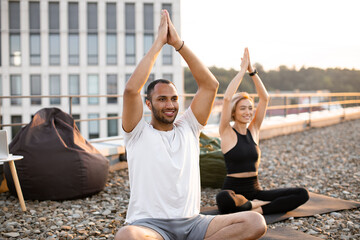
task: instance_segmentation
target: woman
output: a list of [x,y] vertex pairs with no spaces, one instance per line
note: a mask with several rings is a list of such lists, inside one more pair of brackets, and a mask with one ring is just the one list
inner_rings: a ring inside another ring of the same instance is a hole
[[[285,212],[292,210],[305,203],[309,198],[307,190],[303,188],[288,188],[269,190],[262,190],[258,181],[258,169],[260,161],[259,134],[261,125],[265,116],[269,98],[269,96],[257,72],[251,65],[248,49],[246,47],[241,63],[241,69],[228,86],[224,95],[223,108],[220,121],[219,130],[221,141],[221,148],[224,155],[227,170],[227,174],[223,186],[223,190],[216,197],[219,210],[222,213],[228,213],[247,210],[252,210],[263,214],[267,214]],[[247,70],[249,72],[257,91],[259,98],[259,102],[256,109],[255,115],[253,116],[254,101],[247,93],[239,93],[235,94]],[[230,124],[231,121],[235,121],[232,127]]]

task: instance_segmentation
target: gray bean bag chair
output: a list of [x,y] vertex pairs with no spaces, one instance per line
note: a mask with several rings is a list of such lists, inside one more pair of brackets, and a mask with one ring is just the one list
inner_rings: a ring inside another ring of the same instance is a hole
[[[16,168],[23,194],[25,199],[40,200],[65,200],[81,198],[89,196],[103,190],[107,180],[109,168],[109,160],[103,156],[88,142],[83,138],[70,115],[57,108],[44,108],[37,112],[30,123],[20,130],[12,141],[9,146],[10,154],[25,156],[22,160],[15,161]],[[16,196],[16,191],[8,164],[4,164],[4,170],[9,190],[12,194]]]

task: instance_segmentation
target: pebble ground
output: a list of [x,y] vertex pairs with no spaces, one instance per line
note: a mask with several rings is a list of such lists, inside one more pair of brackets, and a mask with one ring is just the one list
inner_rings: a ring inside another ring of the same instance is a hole
[[[259,179],[264,189],[299,186],[307,188],[311,192],[348,200],[360,201],[360,120],[354,120],[323,128],[318,128],[285,136],[281,136],[261,141],[262,159],[259,171]],[[21,211],[17,197],[6,193],[0,194],[0,239],[42,239],[46,240],[55,239],[113,239],[116,232],[124,223],[129,196],[128,170],[110,172],[108,181],[104,190],[88,198],[68,201],[25,201],[28,211],[24,213]],[[290,219],[269,225],[269,229],[278,226],[286,226],[304,233],[324,239],[360,239],[360,208],[300,218]],[[215,196],[219,189],[203,188],[201,206],[215,206]]]

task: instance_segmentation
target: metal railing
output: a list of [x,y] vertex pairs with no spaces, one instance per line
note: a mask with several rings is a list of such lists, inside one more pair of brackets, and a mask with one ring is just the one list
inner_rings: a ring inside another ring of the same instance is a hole
[[[331,110],[332,108],[343,109],[345,112],[345,108],[355,106],[360,106],[360,92],[352,92],[330,93],[323,92],[309,93],[303,93],[271,93],[269,105],[267,109],[267,117],[274,116],[282,116],[286,117],[290,114],[297,114],[305,112],[309,113],[309,120],[312,112],[326,110]],[[6,111],[6,107],[12,107],[12,105],[4,106],[3,98],[4,99],[45,98],[68,98],[68,112],[71,116],[73,113],[73,98],[122,98],[124,95],[32,95],[30,96],[0,96],[1,105],[0,106],[0,115],[2,118],[2,112]],[[75,122],[90,121],[115,120],[123,118],[120,114],[119,116],[94,118],[74,119]],[[221,100],[224,95],[222,94],[218,94],[211,114],[220,114],[221,110]],[[4,123],[0,122],[0,128],[7,127],[22,126],[28,123]],[[188,105],[186,100],[192,99],[195,94],[183,94],[178,97],[183,99],[186,107]],[[256,103],[257,94],[249,94],[254,98]],[[41,105],[30,105],[33,106],[38,106],[42,108],[45,106]],[[56,105],[52,105],[48,107],[56,107]]]

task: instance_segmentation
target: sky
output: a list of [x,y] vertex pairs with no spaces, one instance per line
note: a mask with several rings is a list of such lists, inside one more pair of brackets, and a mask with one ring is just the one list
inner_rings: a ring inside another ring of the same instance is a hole
[[302,67],[335,68],[344,68],[360,70],[360,0],[224,0],[180,0],[181,22],[181,37],[185,42],[208,67],[212,66],[239,69],[242,55],[245,47],[249,48],[251,63],[260,63],[267,70],[276,69],[281,65],[298,69]]

